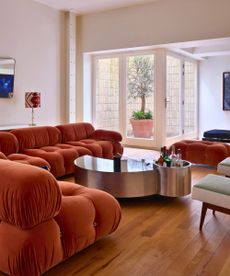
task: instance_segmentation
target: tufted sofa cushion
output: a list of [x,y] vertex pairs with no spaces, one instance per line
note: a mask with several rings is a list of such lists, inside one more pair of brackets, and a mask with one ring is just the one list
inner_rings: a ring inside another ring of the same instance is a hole
[[119,132],[107,130],[98,129],[94,131],[89,137],[89,138],[99,140],[103,140],[115,142],[120,142],[122,141],[122,137],[120,133]]
[[19,148],[18,141],[16,137],[11,133],[9,132],[5,132],[1,131],[0,134],[0,151],[4,153],[6,156],[13,153],[17,153]]
[[228,144],[216,142],[203,141],[195,140],[184,140],[174,143],[176,151],[179,147],[181,150],[183,160],[184,159],[197,164],[203,164],[216,166],[220,161],[224,159],[228,156],[230,155],[230,147]]
[[[6,222],[17,226],[23,229],[33,228],[32,227],[55,216],[59,211],[61,204],[61,192],[54,176],[47,171],[39,168],[5,160],[0,160],[1,183],[0,188],[1,201],[0,202],[0,219]],[[17,179],[14,179],[16,175]]]
[[48,171],[32,166],[21,164],[7,160],[0,160],[0,256],[0,270],[7,274],[13,275],[24,276],[31,275],[35,276],[40,275],[55,265],[103,237],[115,231],[120,221],[121,216],[121,212],[119,204],[115,198],[105,192],[99,190],[86,188],[76,184],[68,182],[57,181]]
[[25,149],[29,149],[38,148],[46,146],[52,146],[61,141],[61,135],[60,131],[56,128],[51,126],[44,126],[40,127],[35,127],[16,129],[11,131],[11,133],[15,135],[18,141],[19,145],[19,150],[21,153]]
[[39,167],[43,168],[47,168],[48,170],[52,169],[50,168],[50,164],[44,159],[39,157],[26,155],[27,154],[14,153],[16,154],[11,154],[7,156],[8,159],[12,161],[14,161],[20,163],[28,164]]
[[[121,219],[121,212],[119,204],[115,198],[106,192],[94,189],[87,188],[76,184],[74,186],[72,183],[59,181],[63,197],[61,209],[59,213],[55,218],[55,219],[60,227],[62,235],[62,239],[64,254],[64,258],[70,257],[72,255],[77,251],[79,251],[103,237],[115,231]],[[78,228],[78,232],[74,230]]]
[[79,123],[76,123],[64,124],[56,126],[60,131],[62,136],[62,142],[65,143],[69,141],[80,141],[80,140],[88,138],[95,130],[93,126],[89,123],[83,122]]
[[7,159],[6,155],[2,152],[0,152],[0,159],[6,159],[7,161]]

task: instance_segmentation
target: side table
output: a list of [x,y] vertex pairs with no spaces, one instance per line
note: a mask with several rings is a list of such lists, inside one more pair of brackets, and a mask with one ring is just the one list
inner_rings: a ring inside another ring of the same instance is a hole
[[159,166],[158,164],[154,163],[154,165],[153,165],[158,172],[159,175],[158,180],[159,178],[158,189],[158,194],[165,196],[175,197],[187,195],[191,193],[191,163],[187,161],[183,160],[183,167],[167,167]]

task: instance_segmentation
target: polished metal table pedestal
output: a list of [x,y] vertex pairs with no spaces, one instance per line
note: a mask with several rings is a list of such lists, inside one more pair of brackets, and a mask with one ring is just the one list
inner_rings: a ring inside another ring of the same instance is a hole
[[160,195],[174,197],[183,196],[187,195],[191,193],[191,163],[187,161],[183,161],[184,164],[183,167],[164,167],[154,164],[155,169],[158,171],[159,175],[158,192]]
[[158,174],[156,170],[154,170],[143,162],[138,161],[134,160],[125,160],[121,161],[121,172],[113,172],[113,160],[99,158],[88,156],[84,156],[75,160],[75,179],[76,183],[80,184],[87,187],[100,189],[105,191],[109,193],[118,198],[140,197],[152,195],[157,193]]
[[121,160],[121,172],[114,172],[113,165],[113,160],[106,159],[89,156],[86,155],[78,158],[74,161],[75,165],[75,181],[79,184],[91,188],[101,189],[109,193],[118,198],[140,197],[158,194],[173,197],[188,195],[191,191],[191,163],[184,161],[184,166],[180,168],[177,167],[173,168],[161,167],[154,164],[145,163],[145,161],[130,160]]

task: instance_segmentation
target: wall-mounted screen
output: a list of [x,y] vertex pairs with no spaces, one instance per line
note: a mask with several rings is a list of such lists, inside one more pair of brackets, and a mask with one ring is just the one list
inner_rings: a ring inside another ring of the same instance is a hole
[[13,97],[14,87],[14,83],[15,65],[15,60],[12,58],[0,58],[0,97],[5,98],[11,98]]
[[3,97],[8,98],[13,96],[14,79],[14,75],[2,74],[0,74],[0,97]]

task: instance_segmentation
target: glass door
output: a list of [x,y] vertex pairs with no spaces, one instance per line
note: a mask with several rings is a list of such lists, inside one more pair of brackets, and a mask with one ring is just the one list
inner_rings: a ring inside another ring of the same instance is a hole
[[154,138],[154,95],[155,91],[154,80],[155,75],[154,72],[154,54],[137,54],[135,55],[129,55],[125,57],[126,91],[126,100],[125,105],[126,113],[126,126],[125,124],[126,141],[129,145],[142,146],[148,146],[152,145]]
[[[156,51],[128,53],[112,54],[105,56],[100,55],[96,56],[93,70],[94,84],[94,88],[92,105],[93,109],[93,124],[97,128],[119,131],[123,137],[122,141],[124,145],[141,147],[159,147],[160,145],[171,144],[183,138],[184,139],[196,138],[197,133],[197,63],[181,56],[175,54],[163,52]],[[159,62],[159,55],[161,59]]]
[[166,62],[166,96],[165,100],[166,112],[166,138],[170,144],[181,139],[187,139],[196,138],[197,133],[197,66],[196,62],[187,60],[184,58],[171,55],[167,55]]
[[154,85],[154,54],[146,54],[126,55],[122,54],[114,56],[99,56],[95,58],[95,88],[93,104],[93,122],[96,128],[102,128],[121,132],[123,137],[123,143],[128,145],[143,146],[150,146],[154,139],[154,94],[155,90]]
[[184,117],[184,123],[183,127],[184,133],[185,136],[196,134],[197,128],[197,76],[197,65],[195,62],[191,61],[185,61],[184,64]]
[[166,63],[166,96],[165,100],[166,112],[166,138],[168,138],[177,136],[181,135],[181,63],[180,59],[173,56],[167,56]]
[[101,57],[96,59],[95,68],[96,74],[95,83],[96,83],[94,99],[93,104],[93,121],[96,128],[101,128],[111,130],[119,131],[120,128],[119,123],[120,118],[119,117],[120,112],[119,109],[119,87],[120,83],[119,74],[119,57]]

